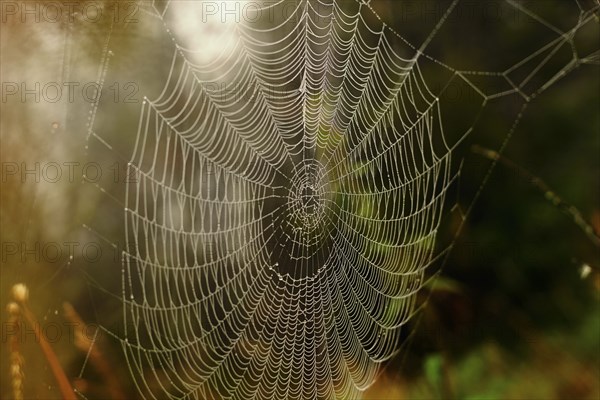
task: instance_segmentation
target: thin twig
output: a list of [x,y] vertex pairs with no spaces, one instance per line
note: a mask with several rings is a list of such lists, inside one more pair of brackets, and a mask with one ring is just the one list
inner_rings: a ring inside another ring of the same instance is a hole
[[520,175],[544,194],[545,198],[562,211],[571,217],[576,225],[583,231],[591,242],[596,246],[600,247],[600,237],[595,233],[593,228],[584,218],[579,210],[574,206],[566,202],[559,196],[542,180],[514,162],[495,151],[474,144],[471,149],[473,153],[480,155],[488,159],[499,162]]

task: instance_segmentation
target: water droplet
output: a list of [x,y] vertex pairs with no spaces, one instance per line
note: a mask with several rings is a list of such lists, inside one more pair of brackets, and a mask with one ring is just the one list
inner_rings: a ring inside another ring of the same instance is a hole
[[587,264],[583,264],[580,268],[580,275],[581,279],[585,279],[590,275],[592,271],[591,267]]

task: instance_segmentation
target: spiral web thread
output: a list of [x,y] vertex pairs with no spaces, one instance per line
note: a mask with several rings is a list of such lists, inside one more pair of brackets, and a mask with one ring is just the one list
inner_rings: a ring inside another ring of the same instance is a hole
[[[140,392],[147,398],[308,398],[356,398],[373,383],[382,363],[396,355],[408,321],[420,309],[416,294],[431,277],[427,270],[452,247],[433,251],[447,191],[459,176],[460,169],[452,165],[452,151],[474,126],[449,141],[443,127],[443,113],[438,94],[433,93],[422,73],[422,62],[433,62],[477,91],[481,110],[492,99],[517,94],[527,103],[580,63],[598,64],[598,51],[582,58],[574,50],[572,61],[539,88],[527,93],[527,83],[561,46],[573,46],[575,33],[592,19],[595,11],[573,2],[580,10],[579,20],[570,32],[556,31],[555,39],[505,72],[458,71],[426,55],[426,47],[459,1],[454,1],[421,46],[415,47],[383,23],[367,2],[303,0],[296,2],[287,20],[233,24],[222,54],[208,62],[197,62],[199,52],[179,45],[167,22],[174,2],[141,3],[151,17],[160,19],[174,42],[172,64],[161,96],[144,100],[130,169],[139,179],[127,184],[125,219],[127,242],[122,271],[124,320],[128,330],[121,341],[131,373]],[[486,92],[470,78],[483,75],[502,78],[511,88],[497,93]],[[533,60],[537,65],[527,77],[515,83],[511,71]],[[508,0],[508,4],[546,25],[550,24],[519,4]],[[273,15],[290,0],[264,6]]]

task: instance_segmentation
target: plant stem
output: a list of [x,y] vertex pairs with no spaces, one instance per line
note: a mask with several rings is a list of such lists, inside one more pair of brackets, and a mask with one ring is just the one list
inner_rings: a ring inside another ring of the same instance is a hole
[[583,217],[581,213],[576,207],[569,204],[560,197],[541,179],[519,165],[495,151],[474,144],[471,149],[473,153],[480,155],[490,160],[499,162],[523,177],[544,194],[545,198],[562,211],[571,217],[575,223],[586,235],[593,244],[600,247],[600,237],[595,233],[593,228]]
[[19,298],[15,299],[19,302],[22,310],[22,314],[27,322],[32,326],[35,336],[48,362],[58,384],[61,393],[64,400],[77,400],[76,396],[63,369],[60,364],[56,355],[48,342],[42,333],[34,314],[29,309],[24,298],[20,299]]

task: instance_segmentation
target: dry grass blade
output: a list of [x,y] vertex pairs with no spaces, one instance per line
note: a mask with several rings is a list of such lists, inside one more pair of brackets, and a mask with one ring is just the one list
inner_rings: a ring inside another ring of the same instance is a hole
[[33,329],[36,339],[39,344],[56,380],[63,399],[68,400],[77,400],[75,394],[63,369],[60,364],[56,355],[50,345],[41,331],[40,326],[34,314],[29,309],[27,305],[28,295],[28,288],[23,284],[18,284],[13,287],[12,293],[14,298],[20,305],[22,314],[25,320]]
[[75,329],[75,346],[82,352],[87,354],[87,358],[97,371],[101,374],[111,399],[126,399],[118,378],[115,374],[109,363],[98,348],[96,340],[96,334],[92,340],[85,332],[86,325],[72,305],[66,301],[63,305],[64,316],[79,329]]

